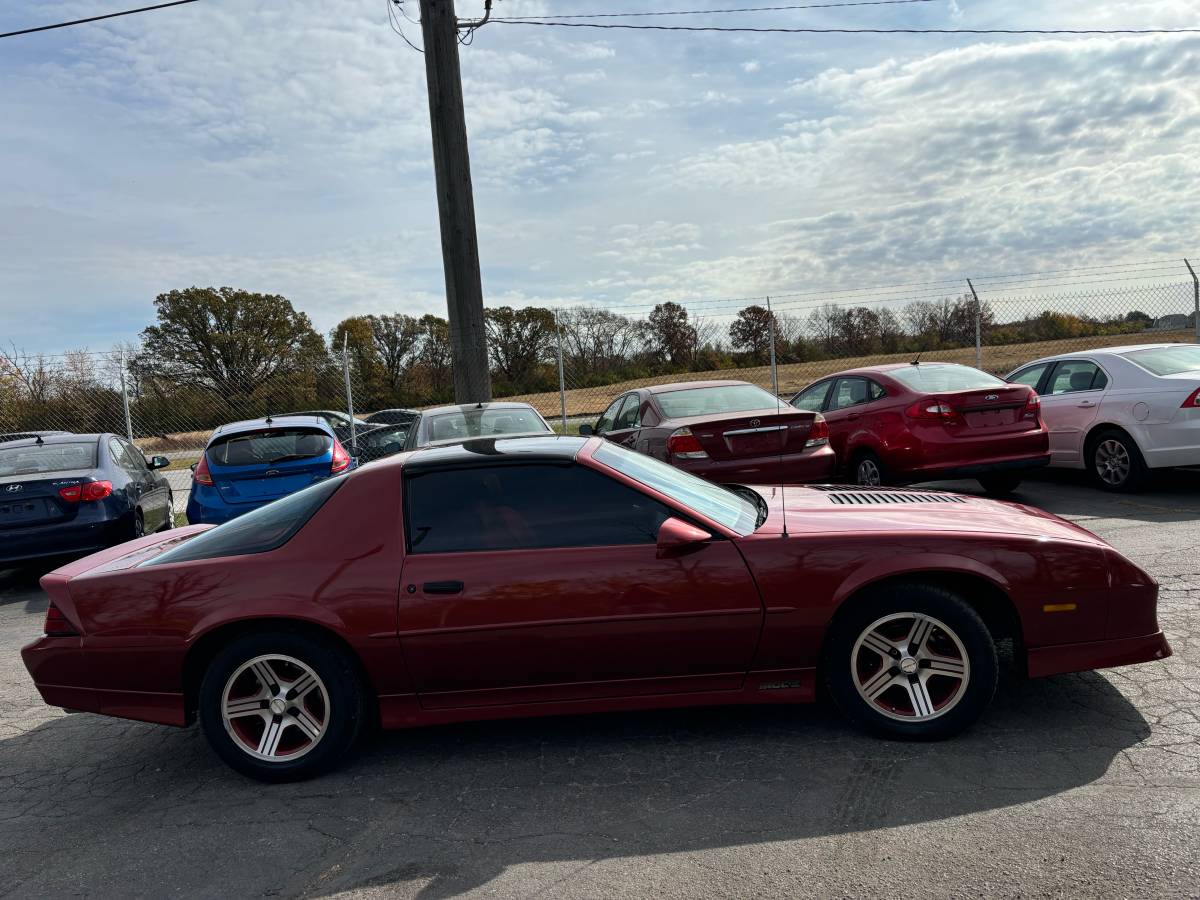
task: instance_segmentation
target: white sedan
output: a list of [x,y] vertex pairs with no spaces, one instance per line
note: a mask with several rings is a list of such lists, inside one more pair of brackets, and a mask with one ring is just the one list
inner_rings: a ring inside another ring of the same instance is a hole
[[1135,491],[1144,481],[1150,469],[1200,465],[1200,344],[1148,344],[1105,348],[1040,359],[1011,372],[1005,380],[1030,386],[1040,394],[1042,415],[1050,435],[1051,466],[1088,469],[1102,488],[1114,491]]

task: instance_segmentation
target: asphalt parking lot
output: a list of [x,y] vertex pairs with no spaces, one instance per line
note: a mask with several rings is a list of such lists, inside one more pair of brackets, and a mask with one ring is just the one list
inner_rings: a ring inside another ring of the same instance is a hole
[[1200,523],[1200,474],[1178,473],[1137,497],[1107,497],[1072,475],[1054,474],[1025,484],[1018,497],[1092,528],[1161,581],[1160,620],[1177,655],[1157,664],[1026,682],[1007,675],[983,723],[956,741],[927,745],[882,742],[856,734],[824,707],[717,709],[471,724],[374,737],[341,771],[308,783],[272,787],[245,780],[215,759],[199,733],[61,712],[43,706],[20,663],[18,648],[39,632],[46,601],[35,580],[48,566],[0,572],[0,896],[95,894],[131,896],[444,896],[555,897],[843,896],[1200,897]]

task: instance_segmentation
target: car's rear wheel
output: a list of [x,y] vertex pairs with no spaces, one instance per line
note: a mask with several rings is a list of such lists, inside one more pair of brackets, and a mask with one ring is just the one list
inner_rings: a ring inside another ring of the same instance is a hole
[[1102,489],[1114,492],[1133,492],[1139,490],[1144,483],[1148,473],[1144,460],[1138,447],[1129,435],[1119,429],[1107,429],[1094,435],[1089,439],[1086,452],[1086,464],[1093,478]]
[[886,471],[880,458],[873,451],[862,451],[854,456],[853,473],[855,484],[862,486],[875,487],[885,485],[887,481]]
[[363,689],[350,661],[333,644],[294,632],[274,631],[247,634],[234,640],[216,656],[206,670],[200,690],[199,709],[201,723],[211,747],[226,763],[247,776],[270,782],[293,781],[311,777],[333,766],[352,746],[364,718]]
[[998,669],[995,643],[979,615],[958,595],[933,585],[905,584],[878,590],[838,615],[827,636],[823,661],[824,678],[833,699],[844,714],[859,727],[890,738],[936,740],[954,736],[973,724],[987,707],[995,691]]
[[979,482],[986,493],[993,495],[1003,495],[1010,494],[1016,490],[1022,482],[1020,474],[1000,473],[979,477]]

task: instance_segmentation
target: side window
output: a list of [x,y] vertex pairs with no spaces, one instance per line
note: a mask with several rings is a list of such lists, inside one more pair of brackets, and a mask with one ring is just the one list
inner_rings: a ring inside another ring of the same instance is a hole
[[1058,363],[1051,377],[1046,393],[1051,396],[1061,394],[1088,391],[1092,390],[1097,376],[1100,372],[1098,366],[1091,362],[1080,360],[1072,360]]
[[120,441],[130,465],[130,471],[140,473],[148,470],[148,466],[145,457],[137,447],[125,441]]
[[829,407],[830,411],[843,409],[869,402],[868,385],[867,380],[863,378],[840,378],[836,381]]
[[145,465],[139,465],[133,456],[133,451],[124,442],[112,437],[109,442],[109,450],[111,457],[116,464],[126,471],[132,474],[140,474]]
[[875,381],[868,380],[869,400],[871,402],[881,399],[887,395],[887,393],[885,389]]
[[614,430],[627,429],[637,427],[640,420],[640,399],[636,393],[628,395],[619,413],[613,426]]
[[595,429],[596,433],[602,434],[613,429],[617,413],[626,397],[622,396],[612,403],[597,422]]
[[1030,387],[1036,389],[1049,365],[1050,364],[1044,363],[1025,368],[1019,371],[1007,379],[1009,383],[1018,384],[1022,384]]
[[822,410],[831,384],[831,381],[823,381],[815,384],[801,392],[791,400],[791,405],[799,409],[807,411],[818,412]]
[[673,512],[658,502],[594,470],[575,464],[511,464],[417,473],[405,480],[407,542],[413,554],[644,544],[655,544],[659,527]]

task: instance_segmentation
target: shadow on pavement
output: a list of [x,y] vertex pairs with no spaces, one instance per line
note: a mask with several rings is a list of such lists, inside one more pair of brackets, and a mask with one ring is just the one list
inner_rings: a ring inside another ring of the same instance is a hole
[[[435,899],[486,885],[514,865],[685,852],[887,828],[1022,804],[1080,787],[1103,776],[1117,755],[1148,737],[1147,721],[1106,679],[1091,673],[1031,682],[1005,680],[985,720],[966,736],[941,744],[883,742],[851,732],[825,707],[728,708],[484,723],[388,734],[374,739],[339,771],[308,783],[271,787],[244,780],[214,760],[200,734],[81,715],[59,718],[22,733],[0,734],[0,839],[8,857],[0,893],[20,888],[46,895],[119,884],[123,894],[331,894],[355,888],[391,889]],[[903,847],[882,842],[880,853],[903,853]]]

